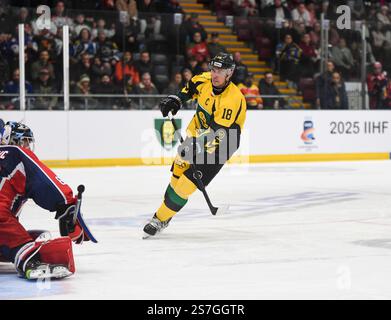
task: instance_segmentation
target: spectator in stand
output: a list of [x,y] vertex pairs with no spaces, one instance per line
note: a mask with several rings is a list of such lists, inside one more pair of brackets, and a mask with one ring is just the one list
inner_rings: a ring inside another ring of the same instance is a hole
[[276,21],[291,20],[291,13],[287,7],[283,5],[281,0],[274,0],[274,5],[271,5],[266,7],[261,11],[261,15],[262,17],[271,18],[275,20]]
[[294,42],[296,43],[300,42],[301,38],[300,35],[294,26],[294,25],[293,21],[291,21],[285,20],[282,25],[282,29],[280,31],[280,38],[279,38],[277,43],[282,42],[285,40],[286,35],[290,35],[293,39]]
[[249,16],[257,16],[258,14],[257,6],[255,0],[233,0],[234,7],[234,11],[235,15],[248,17]]
[[389,12],[389,7],[386,5],[382,5],[384,6],[381,6],[380,12],[378,12],[376,16],[377,20],[383,24],[384,26],[388,28],[391,27],[391,18]]
[[139,73],[141,75],[145,73],[147,73],[150,75],[154,76],[153,73],[153,64],[151,60],[150,55],[148,51],[142,51],[140,55],[140,60],[139,60],[135,62],[135,66]]
[[[55,82],[51,77],[49,69],[44,68],[39,71],[39,78],[33,84],[33,93],[43,95],[58,94],[59,92]],[[52,110],[57,109],[58,97],[46,97],[40,96],[35,98],[34,105],[34,109],[47,110]]]
[[315,1],[308,1],[306,8],[308,12],[310,17],[310,22],[309,24],[312,28],[317,22],[317,15],[316,6],[314,2]]
[[[102,75],[102,76],[98,84],[92,87],[92,93],[95,94],[114,95],[119,93],[117,88],[116,87],[113,83],[110,76],[108,75]],[[115,97],[101,97],[98,99],[97,108],[100,109],[118,109],[120,104],[119,103],[117,98]]]
[[317,97],[316,104],[318,109],[327,109],[327,97],[330,93],[329,90],[331,86],[332,78],[333,74],[335,71],[335,66],[334,62],[328,60],[327,65],[327,70],[322,74],[317,77],[315,82],[316,88],[316,93]]
[[209,60],[210,56],[209,55],[208,46],[206,42],[202,40],[201,34],[199,32],[195,32],[193,36],[193,42],[188,46],[187,51],[188,56],[191,56],[195,58],[199,63]]
[[349,0],[348,2],[348,6],[351,8],[354,21],[355,20],[362,20],[365,18],[366,10],[364,0]]
[[[53,27],[53,32],[46,29],[40,30],[39,31],[34,37],[34,41],[36,42],[38,50],[39,51],[47,50],[49,53],[51,60],[55,60],[57,56],[56,43],[55,38],[58,32],[56,27]],[[50,25],[54,26],[54,23]]]
[[254,84],[253,75],[252,73],[248,73],[248,74],[244,82],[239,84],[238,87],[244,96],[245,96],[247,104],[247,109],[250,110],[259,110],[263,109],[263,101],[261,97],[259,97],[260,95],[259,89],[257,85]]
[[97,51],[96,43],[93,42],[91,38],[91,34],[89,30],[87,29],[82,29],[80,33],[79,39],[76,41],[71,49],[71,55],[74,61],[78,61],[80,60],[82,55],[86,53],[90,55],[90,57],[95,56]]
[[193,74],[191,70],[187,68],[184,68],[182,71],[182,87],[185,87],[193,77]]
[[299,74],[299,64],[301,59],[302,53],[301,49],[293,40],[291,35],[287,34],[285,37],[284,42],[279,44],[277,47],[277,56],[279,60],[279,63],[281,79],[288,82],[291,87],[296,87],[298,82]]
[[313,30],[312,29],[309,33],[311,40],[311,42],[317,49],[320,48],[321,34],[321,24],[318,22],[317,21],[314,25]]
[[118,11],[127,12],[128,18],[130,18],[137,17],[138,13],[137,6],[137,4],[135,0],[116,0],[116,2],[115,4]]
[[205,61],[203,62],[202,62],[200,66],[201,72],[201,73],[208,72],[210,71],[209,62]]
[[294,23],[294,29],[296,30],[297,34],[299,37],[299,41],[295,41],[295,39],[294,38],[294,42],[299,43],[302,41],[303,36],[307,33],[307,29],[304,23],[300,22],[301,23]]
[[370,109],[384,109],[386,106],[386,100],[388,95],[387,92],[388,78],[387,73],[383,71],[383,67],[380,62],[376,62],[373,66],[373,72],[367,75],[367,82],[368,90],[370,101]]
[[329,33],[329,44],[334,47],[338,46],[341,38],[338,29],[332,25],[331,25]]
[[[361,42],[354,41],[350,43],[350,48],[355,62],[355,66],[353,68],[353,77],[357,78],[357,79],[361,77],[361,71],[362,49],[362,42]],[[367,57],[366,66],[371,67],[376,61],[372,51],[372,47],[370,43],[368,42],[366,43],[367,53]],[[385,47],[385,51],[387,51],[386,49]]]
[[147,39],[151,34],[155,35],[159,35],[161,30],[161,21],[160,16],[157,15],[158,11],[156,7],[156,4],[154,0],[141,0],[138,4],[138,8],[140,19],[141,27],[141,31],[140,29],[141,34],[145,34]]
[[100,58],[99,57],[95,57],[93,63],[91,67],[91,74],[92,84],[93,86],[97,84],[101,79],[103,75],[111,75],[112,73],[112,68],[110,63],[106,62],[102,62]]
[[203,72],[201,68],[199,63],[198,62],[195,58],[196,57],[190,56],[188,60],[188,64],[186,65],[186,69],[187,68],[192,72],[193,76],[197,75]]
[[100,32],[99,30],[97,41],[95,42],[96,50],[96,54],[102,61],[103,62],[108,62],[112,60],[114,56],[118,53],[118,47],[115,42],[112,41],[107,39],[105,32],[102,29]]
[[71,30],[73,34],[73,38],[75,39],[79,37],[80,33],[83,29],[87,29],[90,33],[92,30],[92,29],[85,21],[85,15],[83,14],[78,14],[71,29]]
[[94,27],[92,30],[92,38],[95,39],[98,37],[99,32],[103,32],[108,40],[114,37],[116,33],[115,28],[115,24],[112,24],[111,29],[107,29],[106,26],[106,21],[103,19],[99,19],[95,24],[94,22]]
[[163,94],[170,95],[178,94],[182,88],[182,82],[183,80],[182,75],[180,72],[176,72],[172,77],[172,79],[170,83],[166,89],[164,90]]
[[378,21],[376,24],[375,28],[371,29],[371,33],[373,48],[374,53],[378,60],[383,60],[384,58],[384,52],[383,48],[387,41],[383,23]]
[[75,84],[81,79],[82,75],[85,75],[90,79],[92,75],[92,67],[90,55],[86,53],[83,53],[81,57],[81,61],[76,64],[72,66],[70,74],[70,76],[72,84]]
[[[268,96],[277,96],[281,95],[281,94],[278,89],[275,85],[274,82],[273,75],[270,71],[270,73],[266,73],[264,79],[261,79],[258,86],[260,91],[261,95]],[[276,109],[282,109],[285,105],[284,99],[275,97],[276,98],[263,98],[263,106],[265,110]]]
[[315,67],[320,58],[319,52],[316,49],[311,43],[311,39],[309,34],[305,34],[302,38],[302,40],[300,44],[300,47],[302,51],[302,55],[300,63],[301,71],[301,77],[312,77],[315,72]]
[[242,61],[241,55],[240,52],[235,52],[234,55],[234,59],[236,66],[234,73],[232,77],[232,82],[237,85],[240,83],[244,82],[248,74],[248,68]]
[[30,24],[31,22],[31,18],[29,12],[29,10],[25,7],[21,7],[18,12],[16,19],[17,20],[17,24]]
[[188,43],[191,42],[195,33],[198,32],[201,34],[202,41],[206,41],[208,36],[207,33],[204,28],[200,23],[199,21],[198,14],[194,13],[189,16],[191,17],[185,20],[181,27],[181,30],[182,38],[184,38],[184,43]]
[[116,42],[121,45],[124,38],[125,46],[122,50],[134,52],[138,52],[139,50],[141,37],[140,36],[140,32],[141,28],[140,24],[140,20],[135,16],[123,25],[119,26],[119,30],[117,27],[116,39],[118,40]]
[[118,84],[122,84],[125,79],[129,80],[130,78],[132,81],[132,85],[136,85],[139,84],[140,80],[140,76],[138,71],[137,70],[133,61],[132,53],[128,51],[124,53],[123,57],[123,61],[119,61],[116,65],[115,70],[115,79]]
[[70,17],[66,16],[65,5],[63,1],[58,1],[55,6],[54,13],[53,11],[52,18],[52,24],[54,24],[57,28],[61,27],[65,25],[69,25],[71,29],[73,25],[73,21]]
[[311,18],[310,14],[307,9],[304,3],[300,3],[292,12],[292,18],[294,22],[299,23],[304,23],[306,27],[311,27]]
[[355,62],[352,54],[350,50],[347,46],[346,41],[344,38],[340,38],[339,44],[338,47],[333,47],[331,50],[331,55],[334,62],[338,70],[341,72],[345,79],[349,79],[352,73],[352,70],[355,64]]
[[218,53],[223,52],[227,52],[226,48],[220,43],[219,34],[216,32],[215,32],[211,34],[211,42],[208,43],[208,51],[211,58],[215,57]]
[[39,79],[41,70],[44,69],[48,70],[50,74],[50,78],[55,79],[55,77],[54,68],[52,64],[49,60],[50,59],[48,50],[44,50],[40,52],[39,56],[39,60],[31,64],[31,78],[34,82],[35,81]]
[[349,109],[348,97],[347,94],[346,90],[345,85],[342,80],[339,72],[334,72],[332,76],[332,79],[330,89],[327,91],[331,94],[329,94],[326,99],[327,103],[326,109],[331,110],[345,110]]
[[[137,85],[135,86],[133,94],[148,95],[159,95],[159,93],[156,87],[152,82],[151,77],[151,76],[148,72],[141,75],[141,82]],[[156,109],[158,108],[159,100],[158,98],[143,98],[141,103],[141,100],[139,100],[139,106],[143,109]]]
[[17,39],[11,36],[13,35],[10,34],[0,33],[0,52],[4,58],[8,61],[12,61],[18,52],[19,49]]
[[91,87],[91,82],[90,77],[86,75],[82,75],[74,90],[74,93],[79,95],[86,96],[84,97],[78,97],[74,99],[72,104],[73,108],[78,109],[88,110],[89,109],[95,109],[97,105],[97,101],[89,96],[92,94]]
[[[6,98],[10,100],[6,103],[6,108],[10,110],[12,109],[19,108],[19,98],[20,88],[19,84],[20,78],[20,73],[19,69],[17,69],[13,71],[12,76],[12,80],[8,82],[5,86],[4,91],[4,93],[9,94],[13,94],[16,96],[8,98]],[[33,93],[33,89],[31,83],[27,81],[25,81],[25,89],[27,94],[29,94]]]

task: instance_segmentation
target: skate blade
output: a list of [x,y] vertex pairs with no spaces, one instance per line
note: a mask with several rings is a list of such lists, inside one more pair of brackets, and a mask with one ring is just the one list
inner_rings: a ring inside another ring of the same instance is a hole
[[29,280],[53,279],[62,279],[70,276],[74,273],[71,273],[66,267],[60,266],[56,266],[58,267],[54,267],[50,272],[49,268],[34,270],[30,270],[26,272],[26,278]]
[[143,240],[152,239],[150,238],[155,238],[158,234],[158,233],[154,235],[151,235],[144,232],[142,238]]

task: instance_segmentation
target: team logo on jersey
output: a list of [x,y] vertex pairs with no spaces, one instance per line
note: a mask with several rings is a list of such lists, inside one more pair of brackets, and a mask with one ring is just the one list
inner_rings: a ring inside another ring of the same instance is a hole
[[[175,134],[175,130],[173,125],[171,121],[166,119],[155,119],[155,129],[158,140],[164,149],[168,150],[172,150],[179,141]],[[179,131],[181,129],[182,121],[181,119],[174,119],[175,123]]]
[[301,138],[304,142],[304,143],[308,145],[313,144],[313,142],[315,139],[315,138],[314,134],[315,130],[314,126],[313,121],[307,120],[305,121],[304,122],[304,130],[301,136]]
[[197,115],[197,117],[202,128],[206,129],[209,128],[209,125],[211,117],[209,113],[199,104],[198,104],[196,113]]

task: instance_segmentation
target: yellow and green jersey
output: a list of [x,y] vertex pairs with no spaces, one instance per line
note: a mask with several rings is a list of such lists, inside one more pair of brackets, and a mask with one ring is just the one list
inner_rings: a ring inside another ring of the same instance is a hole
[[197,99],[197,105],[196,113],[187,128],[187,136],[196,137],[203,133],[207,129],[211,128],[215,130],[215,127],[223,127],[228,129],[235,128],[242,131],[246,117],[246,99],[236,85],[231,82],[221,94],[214,94],[211,78],[211,72],[206,72],[199,75],[194,76],[179,94],[180,99],[185,102],[191,99]]

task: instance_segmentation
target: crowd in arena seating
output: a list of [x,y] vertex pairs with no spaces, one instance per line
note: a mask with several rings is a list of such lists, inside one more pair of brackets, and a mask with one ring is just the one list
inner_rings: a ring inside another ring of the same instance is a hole
[[[26,93],[38,95],[30,99],[32,109],[62,109],[63,48],[62,27],[66,24],[70,26],[70,77],[71,93],[77,95],[71,99],[73,109],[105,109],[109,105],[115,109],[143,108],[148,109],[156,108],[159,98],[125,98],[133,94],[150,95],[175,93],[187,83],[193,75],[207,71],[210,58],[226,49],[220,42],[220,35],[216,33],[208,35],[197,14],[184,15],[181,26],[175,27],[173,13],[185,13],[178,0],[0,0],[0,92],[9,96],[0,96],[0,109],[18,109],[19,75],[17,23],[25,23],[25,52]],[[273,73],[314,106],[321,109],[349,109],[345,81],[360,80],[362,47],[360,31],[355,29],[354,22],[352,30],[339,30],[334,23],[338,17],[336,10],[337,6],[346,3],[352,8],[353,20],[367,20],[368,50],[367,60],[370,103],[372,109],[391,108],[391,82],[387,75],[391,70],[391,59],[387,59],[391,46],[391,18],[389,1],[372,2],[360,0],[353,1],[291,0],[197,0],[214,12],[219,20],[224,21],[227,15],[235,15],[233,30],[240,40],[246,41],[253,50],[274,69],[268,73],[257,83],[238,52],[233,55],[237,66],[233,80],[247,96],[249,109],[282,109],[288,104],[281,98],[258,98],[259,95],[281,95],[273,79]],[[322,13],[331,21],[329,36],[329,63],[325,72],[320,75],[321,33],[320,17]],[[50,29],[39,28],[35,8],[39,5],[48,5],[52,10]],[[90,94],[109,95],[91,98]],[[50,97],[39,96],[50,93]]]

